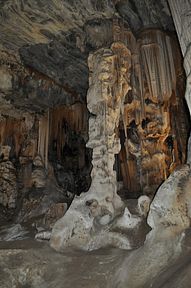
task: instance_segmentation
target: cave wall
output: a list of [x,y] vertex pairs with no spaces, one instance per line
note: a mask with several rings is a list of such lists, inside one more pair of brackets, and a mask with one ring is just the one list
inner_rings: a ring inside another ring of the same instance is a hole
[[[88,112],[85,101],[71,90],[57,84],[51,79],[40,73],[24,66],[19,60],[14,57],[10,57],[5,53],[1,53],[0,82],[1,109],[0,120],[0,211],[2,220],[28,221],[39,216],[49,225],[48,215],[58,209],[58,213],[52,217],[51,221],[55,220],[62,216],[75,195],[88,190],[90,184],[91,158],[91,151],[85,147],[88,137]],[[53,105],[59,101],[59,106]]]
[[[186,73],[187,79],[185,98],[186,98],[188,106],[191,115],[191,47],[191,38],[190,29],[191,21],[190,17],[191,9],[191,2],[188,0],[181,1],[181,2],[177,1],[173,1],[169,0],[168,2],[171,10],[172,15],[175,25],[181,48],[183,57],[184,57],[184,68]],[[188,144],[188,159],[187,159],[190,164],[191,160],[191,139],[190,137]]]
[[[70,203],[74,195],[88,190],[90,186],[91,158],[92,148],[96,149],[89,139],[88,145],[91,149],[85,147],[88,140],[89,118],[90,122],[89,138],[91,129],[95,129],[95,121],[97,112],[92,108],[97,96],[88,97],[88,113],[86,100],[80,87],[79,91],[55,80],[27,65],[26,58],[23,64],[21,59],[1,51],[1,68],[0,93],[2,106],[0,123],[1,167],[2,196],[1,205],[5,215],[9,210],[11,218],[17,214],[20,220],[27,218],[30,213],[32,218],[35,213],[29,211],[42,211],[42,215],[46,213],[46,209],[41,206],[46,193],[51,194],[50,190],[55,188],[57,196],[46,202]],[[187,112],[184,103],[184,76],[179,48],[175,37],[165,33],[158,29],[146,29],[135,37],[127,24],[115,17],[110,25],[112,41],[123,43],[129,49],[131,56],[129,62],[132,66],[124,77],[129,78],[131,90],[123,94],[118,115],[119,119],[113,129],[116,136],[120,139],[121,151],[115,151],[116,159],[114,169],[117,173],[117,179],[126,197],[136,197],[143,194],[153,195],[158,187],[178,165],[186,161],[186,146],[188,127],[186,116]],[[117,86],[116,82],[106,89],[106,93],[110,93],[110,106],[116,105],[115,97]],[[120,77],[120,65],[124,68],[119,59],[113,71],[113,79]],[[4,180],[4,173],[10,174],[13,180],[11,184]],[[108,110],[107,127],[114,115]],[[96,73],[96,67],[90,68],[90,88],[92,73]],[[103,93],[93,86],[95,96]],[[38,195],[38,200],[34,207],[30,204],[34,199]],[[51,181],[54,188],[48,189]],[[40,189],[40,194],[33,191]],[[108,164],[112,170],[114,165]],[[93,159],[92,165],[96,166]],[[107,46],[105,40],[103,44]],[[13,192],[8,192],[11,188]],[[46,203],[46,207],[51,205]]]
[[184,98],[184,73],[182,65],[181,54],[176,37],[173,36],[156,29],[147,29],[139,34],[137,40],[130,31],[124,33],[125,41],[131,50],[132,56],[131,83],[132,88],[126,96],[124,104],[124,110],[121,121],[120,130],[122,148],[119,157],[120,172],[119,179],[123,179],[124,188],[127,190],[126,194],[130,197],[142,194],[153,195],[158,187],[179,164],[185,163],[186,159],[186,148],[189,128],[188,117],[188,113]]
[[[92,150],[85,147],[88,137],[88,119],[94,129],[95,114],[87,111],[86,97],[88,86],[88,73],[95,73],[88,69],[87,56],[101,48],[109,49],[114,41],[123,43],[131,53],[131,67],[126,77],[130,77],[131,90],[125,95],[120,107],[119,128],[116,123],[115,134],[120,140],[121,150],[116,152],[114,168],[117,174],[118,186],[124,190],[125,197],[136,197],[142,194],[153,195],[160,184],[179,164],[186,162],[186,146],[189,125],[186,118],[187,112],[184,102],[184,75],[179,47],[174,33],[163,32],[161,28],[173,30],[167,7],[160,3],[141,1],[113,1],[91,2],[86,10],[84,19],[79,20],[79,6],[82,12],[85,4],[64,3],[61,11],[68,11],[67,25],[61,30],[64,16],[54,19],[56,7],[52,1],[47,3],[49,19],[45,19],[45,6],[40,13],[37,3],[32,4],[38,12],[31,18],[31,5],[18,1],[18,5],[0,3],[2,10],[0,17],[4,21],[5,15],[12,15],[13,23],[7,16],[7,24],[3,22],[3,26],[7,31],[0,29],[2,40],[0,54],[0,93],[1,111],[0,134],[1,156],[1,177],[2,189],[1,198],[2,211],[10,211],[10,215],[18,215],[22,206],[30,211],[30,204],[38,194],[37,206],[44,201],[46,191],[55,190],[57,195],[53,202],[70,203],[73,195],[89,190],[90,185],[91,157]],[[183,33],[178,30],[182,41],[186,43],[182,48],[185,59],[186,74],[189,74],[189,49],[185,50],[185,46],[189,46],[189,36],[184,21]],[[17,40],[13,37],[15,14],[18,10],[20,28]],[[159,11],[162,6],[160,22],[153,11]],[[120,60],[113,73],[120,74]],[[11,184],[4,177],[5,172],[12,178]],[[114,88],[109,87],[107,93],[115,94]],[[32,33],[27,35],[28,24],[31,25]],[[180,8],[177,4],[174,8],[174,16]],[[143,15],[139,12],[145,2]],[[138,31],[143,27],[156,27],[153,29],[149,28]],[[53,188],[47,190],[50,181]],[[11,188],[13,197],[7,194]],[[47,20],[46,31],[42,29]],[[187,99],[189,99],[189,89],[187,89]],[[21,16],[24,12],[25,21]],[[70,16],[74,11],[75,17]],[[178,24],[180,20],[176,15]],[[15,204],[19,199],[19,205]],[[45,209],[39,206],[39,210]],[[37,193],[38,188],[41,192]]]

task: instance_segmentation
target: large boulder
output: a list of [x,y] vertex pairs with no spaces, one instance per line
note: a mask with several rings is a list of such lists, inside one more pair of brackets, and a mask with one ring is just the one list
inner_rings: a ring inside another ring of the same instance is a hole
[[152,281],[181,255],[183,247],[183,240],[185,236],[185,230],[190,227],[191,213],[191,170],[189,165],[183,165],[175,170],[163,184],[159,188],[151,204],[147,222],[152,229],[149,233],[143,246],[131,253],[121,264],[114,277],[110,282],[108,287],[117,288],[142,288],[151,287]]
[[152,234],[158,231],[160,235],[166,231],[170,231],[176,234],[182,231],[190,226],[191,212],[191,175],[190,165],[184,165],[175,169],[175,170],[169,177],[160,187],[157,192],[150,206],[150,209],[148,217],[148,224],[153,230]]

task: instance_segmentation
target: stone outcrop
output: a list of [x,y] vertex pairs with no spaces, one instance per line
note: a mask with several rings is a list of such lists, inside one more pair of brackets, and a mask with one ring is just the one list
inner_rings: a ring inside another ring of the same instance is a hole
[[[89,139],[87,146],[93,149],[93,156],[92,162],[93,168],[91,173],[92,181],[90,189],[88,193],[92,195],[93,199],[89,198],[90,203],[88,203],[91,212],[91,205],[95,205],[94,201],[100,205],[101,198],[108,203],[107,205],[113,204],[113,208],[112,215],[106,214],[110,219],[106,220],[107,225],[116,216],[115,213],[120,214],[121,206],[120,199],[117,193],[116,173],[114,170],[115,154],[118,154],[120,150],[120,146],[119,139],[116,132],[123,106],[124,98],[130,88],[129,83],[129,72],[131,60],[130,52],[122,43],[112,43],[111,50],[104,49],[100,50],[89,57],[89,66],[90,70],[89,87],[87,98],[88,103],[88,108],[91,113],[89,123]],[[99,205],[96,213],[100,214],[99,209]]]
[[161,231],[163,231],[164,235],[168,233],[174,235],[180,233],[186,229],[190,227],[190,221],[191,217],[190,208],[191,203],[190,199],[191,189],[190,191],[191,175],[190,165],[185,165],[177,168],[175,170],[169,177],[160,187],[157,192],[150,206],[150,209],[147,221],[149,225],[152,229],[152,234],[162,235]]
[[33,162],[33,166],[34,166],[31,177],[32,178],[31,181],[32,182],[31,185],[36,188],[44,188],[46,185],[46,175],[44,167],[44,165],[40,156],[38,155],[34,158]]
[[190,228],[191,213],[190,215],[191,195],[190,185],[191,183],[191,171],[189,165],[184,165],[176,169],[160,187],[151,203],[147,221],[152,229],[148,234],[144,245],[131,253],[121,265],[108,287],[129,288],[148,287],[149,283],[152,283],[156,276],[160,274],[168,265],[172,265],[182,252],[184,248],[185,229]]

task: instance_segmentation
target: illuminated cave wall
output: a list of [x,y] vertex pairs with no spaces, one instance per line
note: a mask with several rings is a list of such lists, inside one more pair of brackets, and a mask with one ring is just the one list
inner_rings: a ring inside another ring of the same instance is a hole
[[132,58],[131,83],[132,88],[126,96],[124,104],[124,109],[119,128],[119,132],[121,140],[121,151],[117,158],[118,181],[124,182],[122,186],[123,194],[127,197],[135,197],[141,194],[154,195],[157,188],[179,164],[185,163],[186,159],[186,148],[189,130],[188,113],[184,98],[185,88],[185,79],[180,49],[176,38],[159,30],[152,29],[141,32],[137,41],[130,31],[125,31],[125,39],[127,46],[131,48]]
[[[23,66],[13,59],[2,54],[1,69],[3,80],[2,93],[10,96],[8,101],[0,96],[3,100],[1,107],[0,128],[0,214],[6,216],[19,215],[19,222],[40,214],[46,214],[51,205],[70,204],[75,194],[88,191],[91,183],[90,175],[92,167],[91,163],[92,151],[85,146],[88,141],[88,125],[89,117],[95,118],[95,115],[88,112],[85,94],[83,99],[77,92],[59,84],[37,72]],[[121,142],[121,151],[116,157],[114,168],[117,172],[117,181],[124,197],[136,197],[141,194],[154,195],[157,188],[176,166],[186,161],[186,145],[188,137],[189,125],[184,97],[185,89],[185,78],[182,65],[182,59],[177,40],[174,35],[169,35],[157,29],[145,30],[135,37],[129,28],[125,27],[123,22],[113,18],[112,42],[123,42],[131,52],[131,68],[126,76],[130,81],[131,90],[125,95],[120,108],[121,113],[119,125],[115,132]],[[113,73],[120,79],[120,63]],[[108,45],[104,42],[104,48]],[[20,110],[15,108],[21,106]],[[116,100],[111,97],[111,101]]]
[[41,155],[43,162],[48,169],[48,162],[50,161],[54,168],[55,174],[59,183],[64,181],[63,173],[70,173],[73,178],[73,187],[71,192],[78,194],[87,190],[90,184],[90,180],[89,176],[91,168],[91,151],[85,147],[88,137],[88,111],[85,104],[80,103],[76,103],[70,106],[60,106],[49,110],[44,116],[40,118],[39,123],[38,152],[39,155]]
[[77,102],[71,105],[62,105],[48,110],[42,115],[31,114],[26,112],[22,114],[10,117],[1,115],[0,122],[0,210],[1,220],[6,220],[26,221],[41,216],[45,220],[49,214],[56,212],[56,216],[51,216],[53,221],[62,216],[75,195],[88,190],[91,180],[90,176],[91,168],[91,150],[86,148],[86,143],[88,139],[88,111],[85,103]]

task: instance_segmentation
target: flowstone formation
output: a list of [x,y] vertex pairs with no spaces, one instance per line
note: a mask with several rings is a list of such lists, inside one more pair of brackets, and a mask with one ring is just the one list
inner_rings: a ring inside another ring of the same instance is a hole
[[123,181],[123,187],[128,197],[137,197],[142,193],[153,197],[156,191],[159,186],[179,164],[184,164],[186,160],[186,149],[189,127],[188,120],[186,116],[188,112],[186,108],[184,97],[184,75],[178,43],[175,38],[162,31],[155,29],[146,29],[139,34],[137,40],[130,31],[125,30],[126,40],[131,51],[132,56],[131,81],[130,81],[132,88],[125,97],[123,118],[121,120],[119,129],[121,142],[121,150],[118,159],[119,165],[118,179]]
[[74,246],[89,250],[101,247],[107,245],[112,245],[124,248],[129,248],[129,241],[119,233],[111,231],[117,224],[116,219],[123,216],[124,206],[120,198],[117,194],[117,188],[116,173],[114,170],[115,154],[119,153],[120,149],[120,144],[116,132],[122,110],[124,98],[130,88],[129,83],[129,72],[131,60],[131,55],[129,49],[122,43],[118,42],[114,42],[110,49],[101,49],[90,55],[88,61],[90,72],[88,96],[87,94],[88,108],[90,112],[89,129],[89,140],[87,144],[93,151],[93,161],[92,159],[93,168],[91,173],[92,181],[89,191],[75,198],[65,216],[57,222],[53,228],[51,239],[51,246],[57,250],[61,250],[68,246]]

